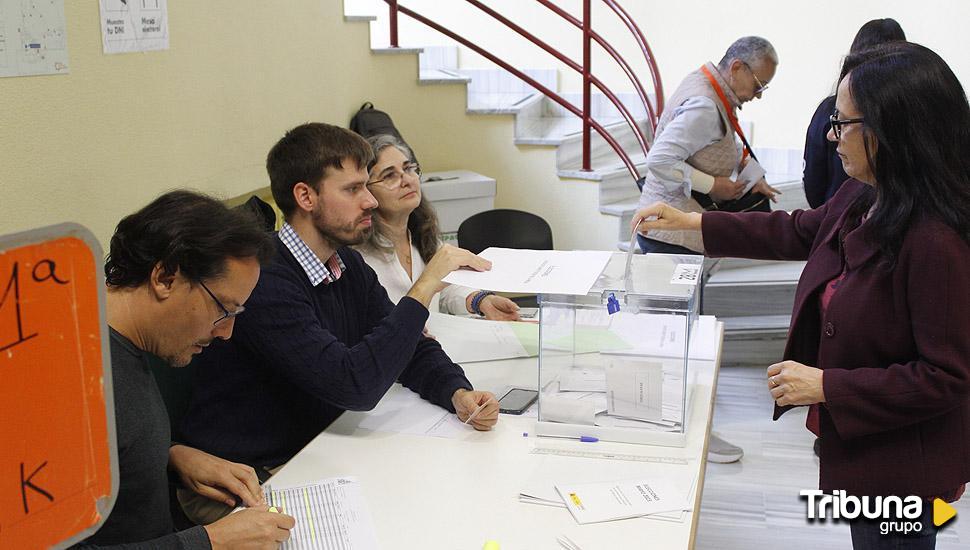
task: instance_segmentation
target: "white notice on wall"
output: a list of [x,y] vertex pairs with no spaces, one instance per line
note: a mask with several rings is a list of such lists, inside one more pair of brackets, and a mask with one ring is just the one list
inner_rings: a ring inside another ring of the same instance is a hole
[[167,10],[167,0],[100,0],[100,8],[103,49],[105,54],[162,50],[169,49],[169,40]]
[[63,0],[0,0],[0,77],[57,74],[68,74],[68,59],[66,29]]

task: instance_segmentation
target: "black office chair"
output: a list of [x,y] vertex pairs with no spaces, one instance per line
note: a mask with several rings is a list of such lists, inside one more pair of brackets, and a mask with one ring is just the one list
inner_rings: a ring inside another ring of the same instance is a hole
[[[541,217],[532,213],[511,209],[495,209],[476,214],[465,220],[459,227],[457,236],[459,246],[477,254],[489,247],[495,247],[519,249],[553,250],[553,240],[550,225]],[[529,296],[513,297],[512,300],[521,307],[538,307],[536,295]]]
[[531,213],[512,209],[495,209],[473,215],[460,224],[457,235],[459,246],[477,254],[490,246],[506,248],[548,250],[553,249],[553,240],[550,226],[542,217]]

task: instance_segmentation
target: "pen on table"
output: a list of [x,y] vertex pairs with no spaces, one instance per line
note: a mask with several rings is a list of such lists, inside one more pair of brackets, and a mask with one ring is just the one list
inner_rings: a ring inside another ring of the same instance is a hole
[[478,406],[468,417],[463,423],[467,425],[479,415],[479,414],[491,400],[490,398],[483,403]]
[[598,442],[599,440],[597,437],[584,435],[579,436],[559,435],[548,435],[542,434],[537,436],[541,438],[553,438],[568,439],[577,440],[581,442]]

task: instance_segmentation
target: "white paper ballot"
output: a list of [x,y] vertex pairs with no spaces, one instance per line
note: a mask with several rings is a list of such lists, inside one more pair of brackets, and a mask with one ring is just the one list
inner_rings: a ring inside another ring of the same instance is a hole
[[634,479],[621,481],[578,484],[557,484],[556,488],[577,523],[584,524],[631,518],[657,513],[683,510],[686,505],[686,495],[671,481],[663,479]]
[[662,363],[658,361],[628,360],[615,356],[606,369],[606,380],[608,413],[612,415],[642,420],[654,421],[661,420],[663,416],[663,385],[665,377]]
[[745,183],[744,193],[747,193],[760,180],[765,177],[766,172],[762,166],[755,160],[751,157],[745,167],[738,175],[738,179],[737,181]]
[[586,295],[605,267],[612,253],[608,251],[579,251],[525,250],[489,247],[479,255],[493,263],[490,271],[478,272],[470,270],[460,270],[453,272],[442,280],[448,283],[500,292],[543,293],[578,295]]

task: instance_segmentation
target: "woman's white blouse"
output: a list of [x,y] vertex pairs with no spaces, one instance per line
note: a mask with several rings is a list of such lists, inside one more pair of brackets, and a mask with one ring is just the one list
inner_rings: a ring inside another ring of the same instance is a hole
[[[413,243],[411,244],[412,272],[413,280],[408,276],[397,257],[393,249],[387,252],[379,250],[365,244],[355,247],[362,255],[365,261],[376,273],[380,282],[386,290],[391,301],[396,304],[410,289],[414,282],[423,272],[426,265]],[[460,315],[468,314],[466,307],[466,297],[476,289],[455,285],[448,285],[439,293],[434,296],[429,306],[429,311]]]

